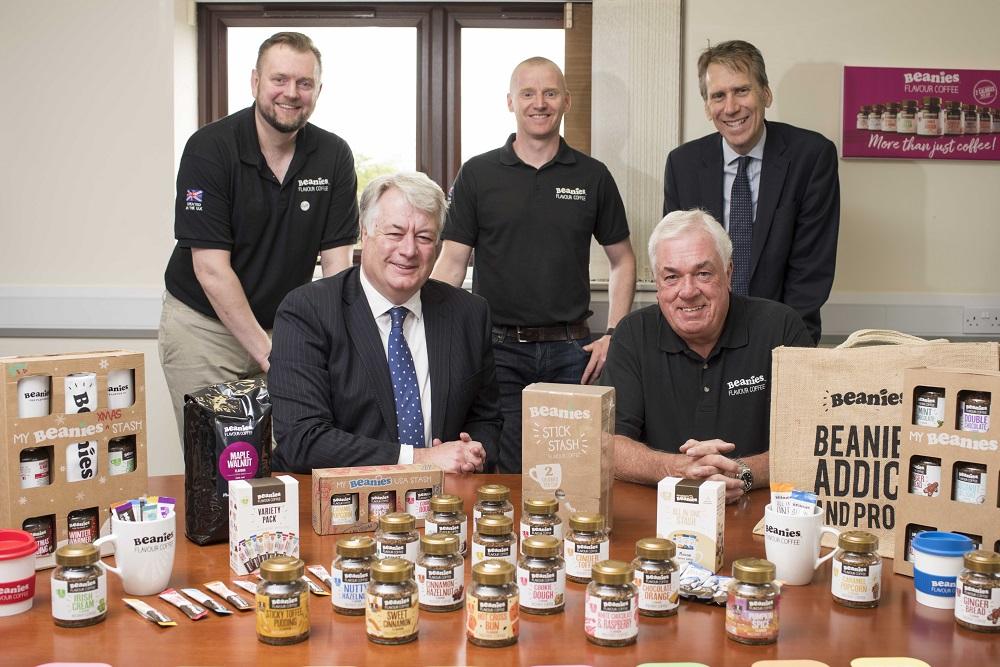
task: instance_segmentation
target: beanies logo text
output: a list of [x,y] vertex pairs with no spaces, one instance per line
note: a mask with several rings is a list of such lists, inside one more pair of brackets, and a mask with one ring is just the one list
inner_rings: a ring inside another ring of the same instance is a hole
[[577,187],[573,188],[557,187],[555,189],[555,198],[559,199],[579,201],[586,201],[586,189]]
[[830,398],[828,409],[836,408],[841,406],[848,405],[895,406],[901,403],[903,396],[901,393],[890,393],[887,389],[883,388],[876,393],[861,391],[855,392],[851,391],[840,393],[829,393],[829,400]]

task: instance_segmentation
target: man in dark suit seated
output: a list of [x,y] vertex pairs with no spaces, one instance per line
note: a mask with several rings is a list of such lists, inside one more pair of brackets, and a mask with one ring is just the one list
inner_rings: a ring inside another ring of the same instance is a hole
[[763,58],[756,46],[738,40],[720,43],[705,50],[698,60],[698,80],[707,115],[719,131],[678,147],[668,155],[665,171],[665,197],[663,213],[701,207],[722,223],[733,241],[733,293],[777,300],[790,306],[802,316],[815,343],[821,335],[820,309],[829,296],[834,277],[839,224],[839,185],[837,151],[833,143],[818,133],[781,123],[765,121],[765,110],[773,103]]
[[451,473],[472,473],[493,465],[497,458],[497,443],[502,422],[491,342],[491,319],[486,300],[430,278],[446,209],[443,191],[422,173],[402,173],[374,179],[361,197],[362,265],[293,290],[283,301],[276,316],[268,377],[276,441],[273,468],[305,474],[314,468],[406,463],[432,463]]

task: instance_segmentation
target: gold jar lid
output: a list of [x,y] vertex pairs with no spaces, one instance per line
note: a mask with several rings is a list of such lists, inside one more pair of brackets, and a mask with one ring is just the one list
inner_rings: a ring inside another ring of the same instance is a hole
[[75,544],[69,544],[59,547],[55,553],[55,561],[58,566],[84,566],[96,563],[100,558],[99,550],[92,543],[77,543]]
[[995,574],[1000,573],[1000,553],[984,550],[977,550],[969,552],[964,555],[964,567],[974,572],[988,574]]
[[634,571],[631,565],[622,561],[612,560],[606,560],[594,564],[591,571],[592,580],[597,584],[614,585],[621,585],[631,583]]
[[771,562],[764,559],[754,558],[745,558],[734,561],[732,565],[732,569],[733,577],[742,582],[754,584],[763,584],[773,582],[775,575],[775,565]]
[[510,489],[506,486],[498,484],[489,484],[480,486],[477,490],[477,496],[480,501],[498,502],[508,500],[510,496]]
[[369,557],[375,554],[376,550],[375,540],[368,536],[351,536],[353,537],[341,538],[336,542],[338,556],[350,558],[358,558]]
[[430,509],[434,512],[461,512],[463,509],[463,501],[459,496],[451,494],[433,495],[430,501]]
[[265,560],[260,566],[260,574],[263,579],[270,582],[284,583],[298,580],[304,575],[304,564],[302,560],[298,558],[287,556],[282,556]]
[[505,515],[487,515],[482,517],[477,521],[476,528],[479,533],[485,535],[505,535],[513,532],[513,523],[511,518]]
[[402,512],[395,512],[382,515],[379,519],[379,529],[384,532],[397,533],[410,531],[415,529],[415,518],[408,513]]
[[594,532],[604,529],[604,517],[600,514],[590,514],[578,513],[570,516],[569,520],[570,528],[575,531]]
[[413,564],[408,560],[397,558],[388,558],[373,563],[371,569],[371,575],[373,580],[380,583],[398,583],[405,582],[413,577]]
[[527,556],[546,558],[560,556],[562,551],[562,541],[553,536],[543,535],[537,535],[525,538],[522,542],[522,553]]
[[840,535],[838,541],[838,547],[846,551],[855,552],[872,552],[877,550],[879,542],[878,537],[874,534],[863,531],[847,531]]
[[665,560],[673,558],[676,553],[676,545],[672,540],[661,538],[650,537],[641,539],[636,542],[636,557],[657,560]]
[[439,533],[426,534],[421,536],[420,543],[421,549],[425,554],[442,555],[457,554],[459,549],[459,539],[455,534]]
[[475,583],[498,586],[512,583],[515,578],[515,569],[513,565],[507,561],[493,560],[486,560],[476,564],[473,568],[472,574],[472,578]]
[[534,499],[527,499],[523,501],[523,512],[527,514],[531,514],[552,515],[558,513],[559,503],[555,498],[538,498]]

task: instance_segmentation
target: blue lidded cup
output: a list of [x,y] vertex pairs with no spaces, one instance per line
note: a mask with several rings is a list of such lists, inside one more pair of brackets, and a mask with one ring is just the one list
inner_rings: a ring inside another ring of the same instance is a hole
[[912,537],[912,545],[914,565],[914,582],[917,602],[934,608],[953,609],[955,604],[956,580],[963,568],[963,556],[974,549],[973,541],[967,536],[949,532],[935,531],[926,531]]

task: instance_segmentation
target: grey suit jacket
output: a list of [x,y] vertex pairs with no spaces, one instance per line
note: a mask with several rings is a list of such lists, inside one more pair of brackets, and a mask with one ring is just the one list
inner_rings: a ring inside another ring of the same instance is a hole
[[[820,134],[782,123],[768,121],[752,244],[749,295],[783,302],[797,311],[805,322],[814,340],[818,342],[821,331],[820,308],[828,299],[834,277],[839,226],[840,201],[837,152],[834,144]],[[695,208],[705,209],[722,224],[724,220],[722,137],[715,133],[682,145],[670,152],[666,162],[664,185],[664,213]]]
[[[312,468],[389,464],[398,462],[399,446],[393,392],[386,356],[375,321],[361,286],[359,269],[355,266],[335,276],[305,285],[290,292],[279,307],[274,327],[268,379],[276,444],[273,469],[307,474]],[[490,335],[491,321],[488,306],[483,299],[432,279],[421,290],[431,387],[432,437],[455,441],[464,430],[487,449],[487,468],[497,460],[497,443],[502,422]]]

